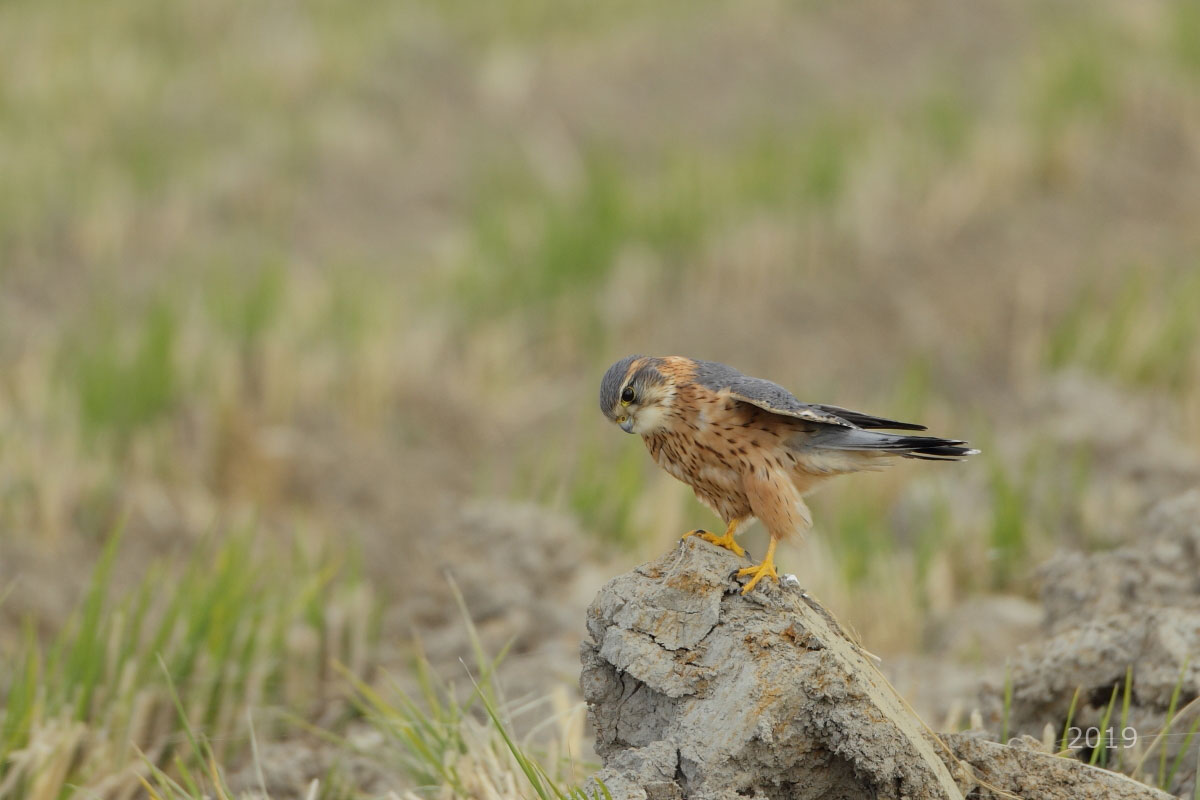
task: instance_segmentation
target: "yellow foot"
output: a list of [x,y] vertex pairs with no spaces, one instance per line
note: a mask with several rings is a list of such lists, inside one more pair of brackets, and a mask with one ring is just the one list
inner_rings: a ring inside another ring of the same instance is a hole
[[702,529],[695,529],[684,534],[683,539],[687,538],[694,535],[704,540],[729,550],[739,557],[745,555],[745,550],[735,540],[731,532],[732,528],[736,526],[731,526],[724,535],[718,535]]
[[779,582],[779,577],[775,567],[773,559],[776,543],[773,538],[769,544],[766,556],[761,564],[741,569],[737,572],[737,577],[752,576],[742,590],[743,595],[749,593],[764,577],[769,576]]

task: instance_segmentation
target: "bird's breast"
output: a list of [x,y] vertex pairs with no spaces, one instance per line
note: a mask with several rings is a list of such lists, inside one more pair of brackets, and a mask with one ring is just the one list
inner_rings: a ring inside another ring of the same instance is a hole
[[700,483],[713,485],[727,491],[740,490],[741,478],[736,463],[722,457],[718,450],[703,443],[703,436],[687,435],[680,433],[668,433],[646,438],[646,444],[655,462],[675,478],[695,486]]

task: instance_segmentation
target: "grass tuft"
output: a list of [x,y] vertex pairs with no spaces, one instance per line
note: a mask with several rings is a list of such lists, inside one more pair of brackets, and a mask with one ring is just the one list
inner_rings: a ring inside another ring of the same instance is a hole
[[1076,299],[1051,327],[1045,350],[1045,363],[1051,368],[1079,367],[1142,389],[1162,389],[1176,396],[1184,396],[1200,377],[1200,318],[1194,312],[1200,300],[1200,271],[1146,265],[1144,269],[1130,269],[1115,287],[1107,286],[1104,278],[1094,278],[1080,285]]
[[125,330],[112,321],[103,321],[78,334],[65,359],[64,376],[75,392],[84,435],[94,442],[103,437],[111,437],[119,447],[124,447],[135,432],[165,416],[173,407],[180,393],[179,378],[176,367],[177,322],[173,310],[164,302],[152,306],[138,322],[131,342],[126,341]]
[[555,191],[531,174],[486,179],[474,217],[472,262],[452,290],[475,309],[495,313],[501,309],[531,304],[536,306],[597,285],[612,269],[618,249],[633,233],[627,176],[598,149],[583,159],[577,183],[565,192]]
[[[471,798],[522,798],[529,795],[519,787],[523,784],[542,800],[583,800],[590,795],[573,784],[578,769],[592,767],[562,756],[581,751],[578,742],[565,742],[565,753],[552,750],[536,753],[518,740],[494,676],[503,654],[489,659],[455,589],[475,657],[474,674],[467,672],[472,689],[464,698],[448,680],[438,676],[419,649],[412,668],[417,690],[411,694],[398,680],[389,677],[382,691],[343,670],[352,688],[353,701],[364,717],[382,735],[387,746],[364,755],[392,770],[398,765],[422,794]],[[607,796],[607,787],[599,786],[601,796]]]
[[[297,556],[260,546],[254,531],[246,530],[203,543],[183,566],[159,565],[130,587],[118,583],[116,565],[122,537],[115,533],[108,542],[77,609],[61,632],[43,647],[28,633],[25,650],[6,671],[16,676],[0,699],[0,798],[24,796],[35,785],[45,788],[46,775],[53,775],[51,797],[73,784],[84,789],[117,773],[126,787],[142,774],[129,746],[134,745],[155,768],[172,771],[194,793],[195,777],[245,745],[238,721],[251,704],[277,705],[307,713],[313,700],[324,695],[324,667],[317,653],[341,654],[347,646],[324,621],[335,610],[355,601],[355,587],[332,570],[314,571]],[[318,642],[318,651],[297,650],[296,642]],[[372,616],[356,609],[362,625]],[[183,729],[169,721],[176,711]]]
[[1195,3],[1188,0],[1177,0],[1172,5],[1169,29],[1172,33],[1172,48],[1181,65],[1193,76],[1200,76],[1200,10]]
[[[992,519],[989,539],[992,559],[992,578],[994,586],[1003,586],[1012,581],[1015,571],[1021,567],[1027,547],[1027,514],[1026,509],[1029,505],[1029,492],[1024,481],[1014,477],[997,461],[993,461],[989,471],[992,500]],[[1020,473],[1027,476],[1033,473],[1032,467]]]

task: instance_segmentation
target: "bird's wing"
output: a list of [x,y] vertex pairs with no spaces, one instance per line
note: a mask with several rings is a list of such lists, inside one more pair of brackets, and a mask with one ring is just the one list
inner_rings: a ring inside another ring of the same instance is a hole
[[866,414],[835,406],[824,404],[814,404],[813,407],[834,415],[846,420],[861,428],[875,429],[874,428],[918,431],[927,430],[927,426],[914,423],[908,423],[895,420]]
[[858,428],[857,423],[837,414],[831,408],[803,403],[782,387],[770,381],[744,376],[730,383],[727,390],[733,399],[754,405],[772,413],[845,428]]
[[748,403],[775,414],[851,429],[858,428],[856,424],[825,408],[803,403],[781,386],[765,379],[750,377],[731,367],[717,362],[695,360],[692,379],[713,392],[728,392],[732,399]]
[[923,436],[913,436],[879,433],[867,428],[892,428],[924,431],[923,426],[873,416],[833,406],[803,403],[782,387],[770,381],[749,377],[727,366],[713,362],[697,362],[694,379],[715,392],[727,392],[730,398],[756,406],[771,413],[818,423],[824,426],[815,431],[808,431],[788,442],[790,447],[811,450],[878,451],[910,458],[937,460],[956,460],[979,452],[966,446],[966,441]]

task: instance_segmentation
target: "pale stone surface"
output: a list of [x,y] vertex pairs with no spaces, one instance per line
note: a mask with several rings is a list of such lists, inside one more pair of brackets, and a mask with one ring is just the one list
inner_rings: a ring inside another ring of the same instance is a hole
[[882,676],[872,660],[816,601],[797,589],[769,583],[744,597],[733,575],[746,561],[693,537],[659,558],[607,583],[590,606],[587,621],[590,639],[583,644],[581,686],[590,708],[603,769],[596,775],[616,800],[773,798],[795,800],[993,797],[986,785],[1020,793],[1027,800],[1073,800],[1091,798],[1154,800],[1167,796],[1118,775],[1022,747],[1009,747],[960,734],[945,743],[924,726]]

